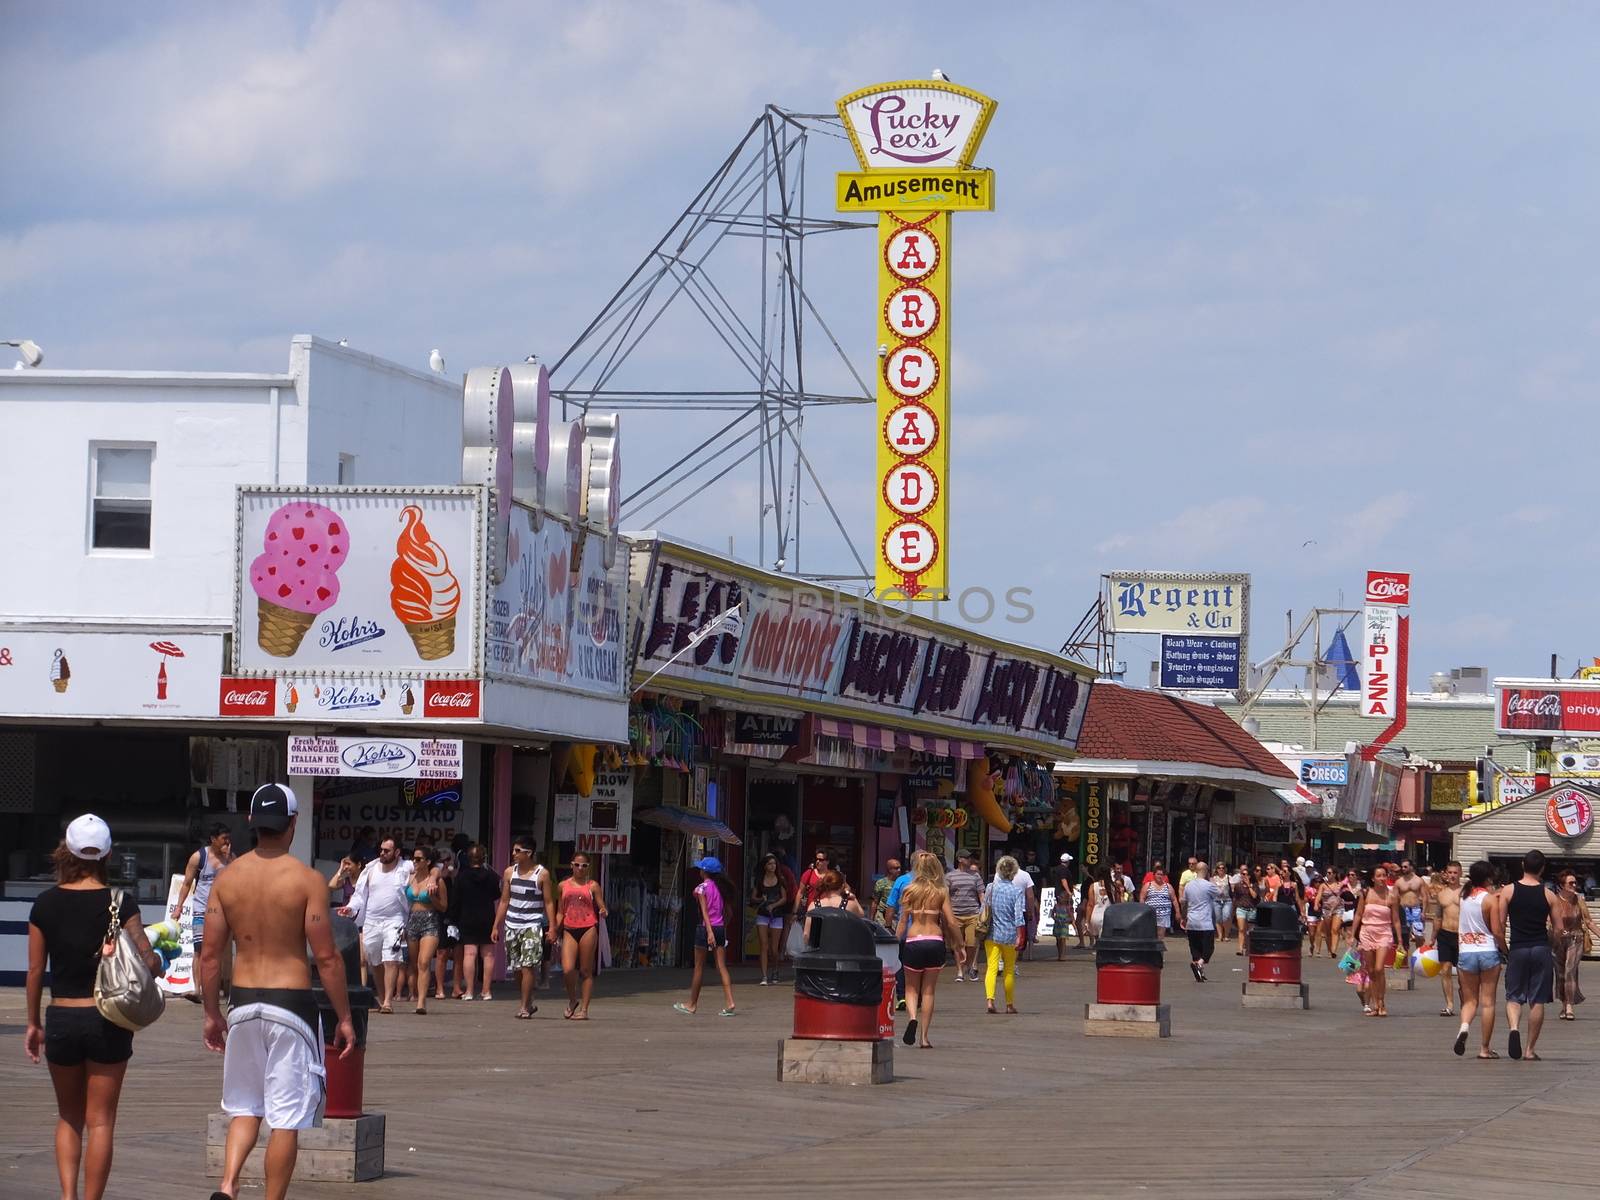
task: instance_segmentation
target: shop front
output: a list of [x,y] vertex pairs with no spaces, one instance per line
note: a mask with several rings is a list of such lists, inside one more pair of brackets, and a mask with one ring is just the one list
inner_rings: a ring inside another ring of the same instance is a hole
[[1545,879],[1554,880],[1561,869],[1573,869],[1595,908],[1600,893],[1600,841],[1596,838],[1594,822],[1600,801],[1600,789],[1565,782],[1464,820],[1451,830],[1452,857],[1467,866],[1484,859],[1498,868],[1506,881],[1520,878],[1523,854],[1536,849],[1543,852],[1549,865]]
[[[681,802],[721,825],[688,849],[689,857],[720,845],[731,880],[747,902],[762,856],[772,852],[794,880],[823,853],[855,891],[867,896],[888,860],[925,847],[952,864],[958,848],[986,849],[985,833],[1006,834],[1027,794],[1042,814],[1054,815],[1053,786],[1047,764],[1072,753],[1090,688],[1087,670],[1045,653],[1011,645],[736,563],[685,545],[659,539],[634,545],[633,579],[642,586],[635,625],[635,713],[675,705],[695,711],[710,788]],[[741,905],[740,942],[754,953],[752,902]],[[634,824],[656,819],[640,806]]]
[[1059,762],[1054,768],[1064,790],[1076,801],[1083,848],[1080,860],[1085,870],[1114,865],[1136,881],[1158,863],[1171,873],[1181,872],[1190,856],[1227,864],[1288,850],[1296,835],[1294,773],[1255,739],[1215,707],[1168,694],[1101,683],[1091,693],[1076,760]]

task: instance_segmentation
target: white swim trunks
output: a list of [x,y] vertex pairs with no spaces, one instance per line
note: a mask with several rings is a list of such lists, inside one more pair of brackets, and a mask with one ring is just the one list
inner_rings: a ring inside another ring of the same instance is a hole
[[383,962],[403,962],[405,957],[405,924],[401,921],[370,922],[362,928],[362,943],[364,955],[368,963]]
[[224,1056],[222,1110],[230,1116],[262,1117],[273,1130],[301,1130],[320,1126],[325,1088],[324,1052],[314,1006],[310,1006],[310,992],[284,993],[285,1003],[252,1002],[250,994],[259,990],[234,988],[235,1003],[228,1016],[229,1029]]

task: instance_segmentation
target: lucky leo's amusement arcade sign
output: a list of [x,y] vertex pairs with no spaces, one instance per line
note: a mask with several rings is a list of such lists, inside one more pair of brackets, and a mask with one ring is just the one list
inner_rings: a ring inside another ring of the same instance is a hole
[[878,594],[928,602],[948,598],[949,450],[950,211],[992,208],[992,176],[970,168],[997,103],[989,97],[938,79],[878,84],[844,96],[837,105],[863,172],[840,175],[839,206],[844,211],[879,211],[877,248],[879,281],[875,344],[879,347],[875,586]]

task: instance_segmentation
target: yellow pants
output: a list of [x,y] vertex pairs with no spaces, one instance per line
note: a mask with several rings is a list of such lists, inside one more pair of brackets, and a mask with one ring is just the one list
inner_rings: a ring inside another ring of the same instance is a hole
[[989,940],[987,947],[986,996],[989,1002],[994,1002],[996,980],[1003,963],[1004,973],[1004,994],[1007,1007],[1014,1004],[1014,990],[1015,970],[1018,952],[1014,944],[999,945]]

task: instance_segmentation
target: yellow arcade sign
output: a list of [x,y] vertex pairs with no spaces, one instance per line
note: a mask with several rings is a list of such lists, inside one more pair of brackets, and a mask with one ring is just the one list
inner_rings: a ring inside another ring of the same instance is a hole
[[879,347],[875,547],[875,592],[928,602],[948,598],[950,395],[950,212],[957,210],[993,210],[993,172],[970,168],[997,102],[979,93],[937,80],[879,84],[844,96],[837,105],[863,170],[838,176],[837,199],[840,211],[879,211],[877,258],[879,279],[875,344]]

